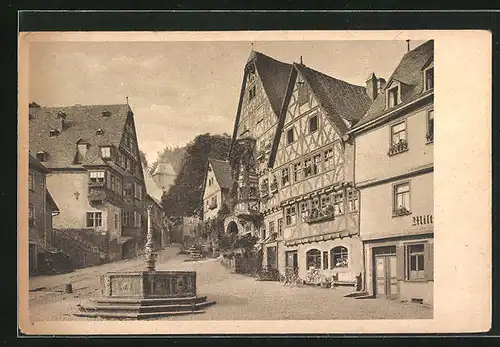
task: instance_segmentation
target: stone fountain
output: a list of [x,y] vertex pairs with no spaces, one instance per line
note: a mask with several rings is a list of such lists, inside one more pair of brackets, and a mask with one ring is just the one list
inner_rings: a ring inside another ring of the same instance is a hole
[[147,242],[145,246],[145,255],[146,267],[145,271],[121,272],[110,272],[101,276],[101,297],[91,300],[91,305],[86,306],[78,305],[79,312],[75,316],[102,318],[127,319],[141,319],[165,316],[186,314],[203,313],[204,308],[214,304],[214,301],[208,301],[206,296],[197,296],[196,289],[196,271],[156,271],[156,259],[157,255],[154,249],[154,243],[151,225],[151,206],[147,211]]

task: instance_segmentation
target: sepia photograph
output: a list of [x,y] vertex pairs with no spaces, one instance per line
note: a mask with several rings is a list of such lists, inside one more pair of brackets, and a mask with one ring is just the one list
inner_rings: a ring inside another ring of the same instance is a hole
[[431,321],[436,317],[435,252],[434,99],[439,97],[439,77],[435,85],[435,40],[433,36],[401,35],[390,39],[367,35],[362,39],[271,39],[195,40],[33,40],[25,57],[27,69],[26,111],[27,207],[26,253],[27,316],[30,324],[49,322],[127,322],[139,320],[160,322],[271,321],[382,321]]

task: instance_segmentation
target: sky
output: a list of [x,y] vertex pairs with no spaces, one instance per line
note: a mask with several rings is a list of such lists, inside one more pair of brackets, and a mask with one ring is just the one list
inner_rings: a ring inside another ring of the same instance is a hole
[[[287,63],[299,62],[302,55],[304,65],[350,83],[364,86],[368,76],[373,72],[379,77],[388,79],[407,49],[407,42],[402,41],[261,41],[252,43],[248,41],[205,42],[36,42],[30,46],[30,100],[46,107],[99,104],[125,104],[126,96],[135,116],[135,122],[140,149],[144,151],[149,163],[157,159],[157,152],[168,146],[183,146],[199,133],[232,134],[242,80],[244,67],[252,49]],[[411,50],[424,41],[410,41]]]

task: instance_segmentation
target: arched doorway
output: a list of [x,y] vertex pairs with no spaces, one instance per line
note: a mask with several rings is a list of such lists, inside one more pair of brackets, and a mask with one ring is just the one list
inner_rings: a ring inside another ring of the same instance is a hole
[[231,234],[235,233],[236,235],[238,232],[238,227],[235,221],[230,221],[228,225],[226,231],[226,233]]

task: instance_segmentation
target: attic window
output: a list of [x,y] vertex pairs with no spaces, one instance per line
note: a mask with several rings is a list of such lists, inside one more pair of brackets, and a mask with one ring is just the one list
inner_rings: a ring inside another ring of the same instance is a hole
[[111,114],[111,112],[106,110],[102,112],[102,116],[105,117],[109,117]]
[[54,137],[58,135],[59,133],[60,132],[56,129],[51,129],[49,133],[49,137]]
[[106,147],[101,147],[101,155],[103,159],[110,159],[111,157],[111,147],[109,146],[104,146]]
[[434,85],[434,70],[433,66],[428,68],[424,71],[424,75],[425,87],[424,89],[425,91],[433,89]]
[[396,106],[400,103],[399,96],[399,86],[395,86],[388,90],[387,95],[387,102],[388,108],[390,108]]
[[103,135],[103,130],[102,129],[98,129],[97,128],[96,135]]
[[46,152],[42,151],[41,151],[37,153],[36,154],[36,159],[41,162],[45,162],[47,158]]
[[309,96],[307,87],[303,81],[299,82],[298,83],[298,100],[299,106],[301,106],[305,104],[309,101]]

